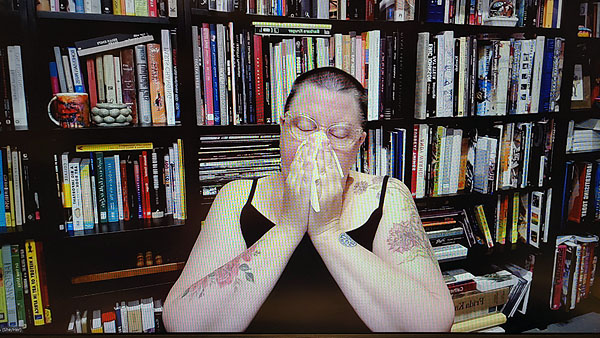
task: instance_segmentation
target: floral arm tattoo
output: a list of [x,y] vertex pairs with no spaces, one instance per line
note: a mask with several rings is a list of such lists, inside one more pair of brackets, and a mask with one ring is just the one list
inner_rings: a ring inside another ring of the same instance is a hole
[[256,243],[241,254],[205,277],[196,282],[186,289],[181,296],[182,299],[187,296],[194,296],[199,298],[203,297],[208,289],[216,286],[222,288],[233,284],[235,293],[243,283],[254,283],[254,276],[248,263],[252,261],[253,257],[260,255],[260,251],[256,250]]
[[420,218],[416,209],[411,208],[410,215],[407,220],[403,220],[399,222],[394,222],[388,234],[387,243],[390,251],[399,253],[401,258],[400,264],[414,260],[418,256],[428,258],[435,262],[436,260],[429,243],[429,240],[421,224]]

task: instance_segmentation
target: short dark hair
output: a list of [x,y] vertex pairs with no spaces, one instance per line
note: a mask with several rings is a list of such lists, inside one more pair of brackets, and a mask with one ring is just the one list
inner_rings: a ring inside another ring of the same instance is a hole
[[365,90],[361,83],[352,75],[336,67],[323,67],[316,68],[301,74],[295,80],[286,101],[284,108],[285,113],[289,110],[291,103],[297,92],[304,84],[313,84],[321,88],[327,89],[336,92],[350,92],[355,97],[358,102],[361,116],[362,124],[366,121],[367,107],[367,95]]

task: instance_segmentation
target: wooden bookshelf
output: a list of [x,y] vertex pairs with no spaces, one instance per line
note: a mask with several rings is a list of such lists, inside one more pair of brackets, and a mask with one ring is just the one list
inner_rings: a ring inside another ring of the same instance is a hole
[[65,12],[37,11],[36,14],[37,18],[41,20],[55,20],[66,21],[73,20],[75,25],[78,21],[101,22],[118,22],[127,23],[148,24],[169,25],[174,23],[176,19],[165,17],[155,17],[133,16],[122,15],[102,14],[79,13]]
[[88,283],[109,280],[128,278],[132,277],[148,275],[182,270],[185,265],[185,262],[177,262],[175,263],[169,263],[158,265],[148,266],[136,268],[119,270],[85,275],[78,276],[71,278],[71,284],[77,284]]

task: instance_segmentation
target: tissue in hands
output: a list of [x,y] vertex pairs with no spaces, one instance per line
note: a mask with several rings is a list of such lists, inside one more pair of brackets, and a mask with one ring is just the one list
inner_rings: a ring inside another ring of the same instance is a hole
[[[328,146],[327,141],[328,141],[327,137],[323,133],[317,132],[308,139],[302,142],[301,147],[308,143],[309,141],[316,142],[315,150],[313,154],[309,154],[309,160],[313,161],[312,172],[310,182],[310,202],[312,207],[315,212],[320,212],[320,206],[317,185],[319,178],[319,166],[325,166],[325,163],[318,163],[317,159],[320,153],[326,151],[325,147]],[[332,154],[336,168],[341,178],[345,177],[335,151],[327,152]]]

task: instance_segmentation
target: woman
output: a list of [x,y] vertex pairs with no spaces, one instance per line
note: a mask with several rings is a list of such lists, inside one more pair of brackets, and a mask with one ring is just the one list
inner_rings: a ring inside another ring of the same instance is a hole
[[286,102],[280,138],[282,173],[255,180],[232,181],[221,189],[210,210],[183,272],[166,299],[163,316],[167,330],[177,331],[334,332],[405,331],[448,331],[454,319],[454,307],[409,191],[403,183],[393,178],[372,176],[351,170],[366,135],[362,128],[366,111],[366,94],[360,83],[350,75],[336,68],[328,67],[308,71],[297,78]]

